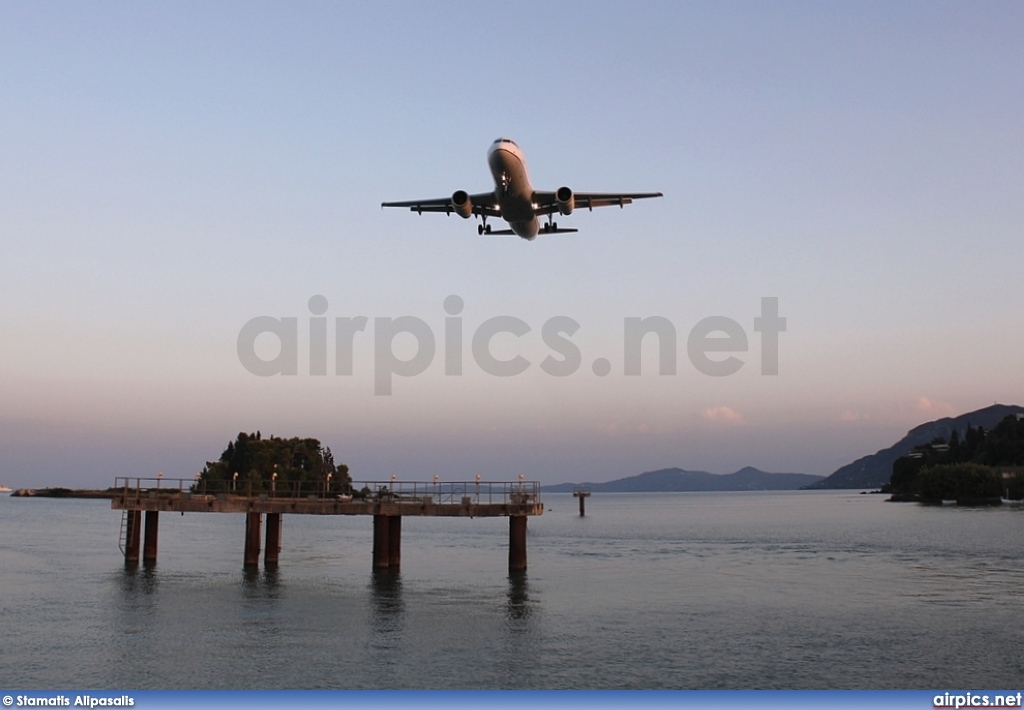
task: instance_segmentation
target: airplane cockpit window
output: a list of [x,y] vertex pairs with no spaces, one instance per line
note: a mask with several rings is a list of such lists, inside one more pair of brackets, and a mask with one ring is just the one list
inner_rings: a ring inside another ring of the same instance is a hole
[[512,140],[507,138],[502,137],[495,140],[494,144],[504,143],[505,142],[509,143],[518,148],[517,144]]

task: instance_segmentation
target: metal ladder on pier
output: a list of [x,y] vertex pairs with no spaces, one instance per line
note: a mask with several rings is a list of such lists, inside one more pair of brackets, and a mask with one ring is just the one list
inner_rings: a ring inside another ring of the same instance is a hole
[[125,555],[128,542],[128,517],[129,511],[126,509],[122,509],[118,541],[118,546],[122,554]]

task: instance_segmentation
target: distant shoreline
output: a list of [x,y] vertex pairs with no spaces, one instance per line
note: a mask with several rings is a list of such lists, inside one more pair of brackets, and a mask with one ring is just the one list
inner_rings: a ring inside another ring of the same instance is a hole
[[554,493],[569,492],[581,487],[589,489],[592,493],[633,492],[725,492],[799,490],[821,481],[824,477],[807,474],[766,472],[749,466],[730,474],[715,474],[705,471],[691,471],[679,468],[661,469],[603,483],[586,482],[580,483],[565,483],[542,486],[541,491]]
[[111,499],[118,493],[114,491],[99,489],[72,489],[57,487],[48,488],[31,489],[23,488],[17,489],[10,493],[11,497],[28,498],[37,497],[44,498]]

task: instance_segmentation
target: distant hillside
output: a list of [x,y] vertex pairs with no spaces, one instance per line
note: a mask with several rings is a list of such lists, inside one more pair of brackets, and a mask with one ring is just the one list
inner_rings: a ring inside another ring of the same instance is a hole
[[604,483],[585,483],[579,484],[567,483],[541,487],[545,492],[570,492],[581,485],[587,487],[594,492],[688,492],[713,491],[795,490],[821,480],[822,476],[794,473],[768,473],[749,466],[734,473],[725,475],[714,474],[704,471],[689,471],[678,468],[672,468],[649,472]]
[[906,436],[892,446],[860,459],[840,468],[826,478],[805,487],[812,489],[862,489],[877,488],[890,481],[893,464],[898,458],[907,454],[915,446],[929,443],[937,437],[947,440],[955,428],[963,436],[969,423],[973,427],[981,426],[988,430],[994,427],[1006,416],[1024,413],[1024,406],[995,404],[991,406],[953,418],[943,418],[920,425],[910,430]]

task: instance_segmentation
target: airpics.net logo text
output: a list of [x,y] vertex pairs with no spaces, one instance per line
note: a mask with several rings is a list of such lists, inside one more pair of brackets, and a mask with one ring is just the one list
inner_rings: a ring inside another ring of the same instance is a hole
[[[394,377],[414,377],[427,371],[437,354],[437,339],[430,325],[420,317],[406,316],[373,318],[372,346],[375,395],[392,395]],[[236,350],[240,364],[251,374],[262,377],[299,375],[299,318],[262,315],[250,319],[239,330]],[[748,352],[748,333],[738,321],[725,316],[709,316],[696,323],[686,336],[686,354],[691,365],[703,375],[722,378],[736,373],[747,363],[736,355]],[[662,316],[624,317],[622,329],[623,375],[641,376],[643,343],[657,342],[659,376],[677,374],[677,331],[672,321]],[[499,315],[482,320],[470,335],[470,353],[474,364],[484,373],[497,377],[512,377],[525,372],[535,364],[521,354],[499,359],[493,352],[492,341],[501,334],[522,338],[534,330],[529,323],[513,315]],[[583,354],[572,338],[581,328],[579,321],[561,314],[547,319],[540,328],[541,340],[551,352],[537,364],[542,372],[555,377],[573,376],[583,364]],[[779,335],[786,331],[786,318],[779,316],[778,297],[762,297],[760,315],[753,319],[753,331],[760,339],[760,375],[774,376],[779,373]],[[461,376],[464,369],[463,355],[466,329],[461,316],[465,303],[458,295],[449,295],[443,302],[444,317],[443,352],[445,376]],[[357,340],[367,342],[368,316],[334,317],[334,376],[353,376]],[[315,295],[308,300],[309,376],[328,375],[328,301],[323,295]],[[276,356],[269,358],[258,355],[257,339],[275,339],[278,347]],[[591,361],[592,372],[601,378],[611,373],[613,364],[604,357]],[[396,354],[396,340],[415,341],[414,354],[402,359],[406,347]]]

